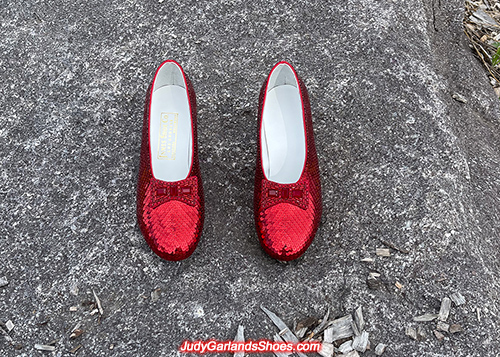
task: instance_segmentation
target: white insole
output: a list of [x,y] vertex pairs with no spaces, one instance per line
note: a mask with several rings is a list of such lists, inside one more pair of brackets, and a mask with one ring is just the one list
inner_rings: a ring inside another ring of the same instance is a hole
[[[298,181],[302,173],[305,161],[306,143],[305,138],[303,114],[300,93],[295,79],[295,85],[283,84],[274,87],[267,92],[263,112],[261,133],[262,163],[265,174],[269,180],[284,184],[294,183]],[[270,82],[273,79],[271,74]],[[275,84],[276,80],[272,82]]]
[[191,118],[187,92],[185,88],[175,84],[165,85],[158,88],[155,83],[151,101],[150,122],[150,137],[152,169],[154,177],[159,180],[172,182],[182,180],[188,176],[191,165],[192,155],[192,137]]

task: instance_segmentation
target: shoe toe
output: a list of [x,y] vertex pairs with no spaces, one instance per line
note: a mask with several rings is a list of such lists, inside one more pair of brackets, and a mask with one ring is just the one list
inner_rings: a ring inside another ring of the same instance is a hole
[[272,257],[279,260],[286,261],[292,260],[301,256],[307,249],[313,240],[315,232],[314,216],[309,210],[305,210],[297,206],[285,203],[281,203],[268,208],[259,214],[260,240],[261,244],[265,251]]
[[147,242],[151,248],[157,255],[166,260],[176,261],[184,259],[190,256],[197,246],[202,225],[200,211],[197,207],[189,205],[183,202],[173,200],[166,202],[144,214],[145,237]]

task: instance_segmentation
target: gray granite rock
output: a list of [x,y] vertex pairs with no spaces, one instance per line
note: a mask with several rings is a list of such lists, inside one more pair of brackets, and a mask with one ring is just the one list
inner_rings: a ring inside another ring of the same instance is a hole
[[[13,321],[12,340],[24,347],[18,351],[2,338],[0,349],[3,356],[36,354],[35,344],[44,345],[56,339],[55,355],[64,355],[81,343],[80,356],[174,356],[183,339],[232,339],[241,323],[247,339],[271,338],[277,331],[258,306],[263,303],[290,325],[306,316],[319,316],[330,306],[332,319],[347,314],[362,305],[370,339],[391,345],[384,356],[495,356],[498,350],[498,279],[500,203],[500,107],[484,71],[471,54],[461,28],[462,0],[438,1],[261,1],[222,0],[210,1],[33,1],[0,3],[0,218],[0,274],[10,283],[0,289],[0,321]],[[254,229],[252,203],[258,91],[274,63],[283,59],[292,61],[310,91],[323,188],[324,216],[317,237],[303,258],[285,265],[271,259],[260,249]],[[135,217],[135,192],[145,91],[158,64],[169,57],[179,61],[189,75],[197,92],[200,157],[206,192],[206,222],[201,243],[191,258],[180,263],[164,262],[152,253],[140,235]],[[408,338],[403,330],[415,316],[439,310],[441,299],[459,290],[467,299],[467,304],[452,308],[449,320],[465,328],[442,343],[433,338],[419,343]],[[379,237],[407,251],[369,264],[359,261],[380,246]],[[371,270],[381,272],[382,289],[368,290],[365,280]],[[94,291],[100,300],[105,315],[91,314]],[[85,332],[73,341],[68,335],[76,325]],[[454,92],[464,96],[466,104],[452,99]],[[162,293],[156,302],[149,297],[158,288]],[[400,290],[393,285],[396,280],[405,287]],[[477,321],[476,307],[481,310],[481,321]],[[68,309],[78,304],[76,313]]]

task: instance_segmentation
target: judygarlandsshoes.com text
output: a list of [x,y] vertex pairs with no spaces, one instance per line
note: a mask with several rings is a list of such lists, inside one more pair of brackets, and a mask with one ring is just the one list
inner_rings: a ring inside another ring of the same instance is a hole
[[179,351],[185,353],[196,353],[200,354],[221,352],[230,353],[240,352],[251,353],[280,352],[288,353],[297,352],[319,352],[321,349],[321,343],[316,341],[300,342],[296,343],[288,342],[276,342],[263,339],[254,341],[251,340],[243,342],[210,340],[206,341],[191,341],[185,340],[179,348]]

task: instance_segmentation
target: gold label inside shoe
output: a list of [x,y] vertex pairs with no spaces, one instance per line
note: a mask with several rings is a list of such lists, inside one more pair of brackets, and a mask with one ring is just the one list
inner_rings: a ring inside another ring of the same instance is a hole
[[168,113],[162,112],[160,122],[160,131],[158,145],[158,153],[157,158],[161,160],[175,160],[176,152],[177,135],[178,123],[178,113]]

